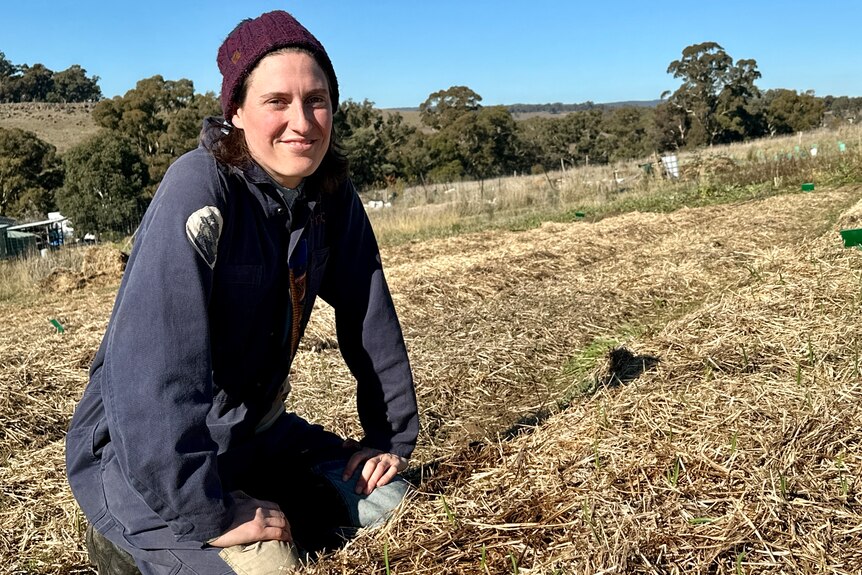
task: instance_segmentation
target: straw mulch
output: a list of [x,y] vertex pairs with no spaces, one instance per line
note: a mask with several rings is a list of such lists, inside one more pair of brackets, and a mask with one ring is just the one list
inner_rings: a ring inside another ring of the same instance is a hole
[[[594,375],[599,390],[511,440],[491,438],[453,448],[429,465],[416,495],[386,529],[356,541],[315,567],[319,573],[383,572],[386,558],[393,573],[512,573],[516,567],[529,573],[857,573],[862,571],[862,504],[859,475],[862,458],[862,389],[858,369],[859,342],[854,334],[862,290],[862,254],[842,248],[835,228],[814,226],[804,232],[795,217],[813,214],[815,199],[798,195],[743,207],[700,210],[603,222],[613,229],[655,219],[635,236],[645,239],[646,250],[625,240],[614,262],[585,262],[578,272],[597,286],[590,301],[557,308],[557,327],[542,322],[552,338],[594,328],[603,316],[616,323],[638,309],[649,316],[649,299],[688,302],[691,308],[658,332],[628,342],[635,351],[609,353],[616,365],[601,365]],[[542,286],[534,300],[551,306],[566,285],[579,280],[557,269],[556,283]],[[474,382],[465,381],[456,393],[460,401],[476,400],[476,411],[483,411]],[[482,331],[487,341],[505,340],[507,331],[492,325]],[[583,239],[574,227],[556,231]],[[493,347],[499,358],[518,352]],[[575,242],[570,242],[572,258],[582,257]],[[614,268],[615,274],[592,271],[596,266]],[[604,299],[622,282],[627,290]],[[472,415],[452,410],[457,422]],[[578,313],[585,320],[572,327]],[[484,321],[469,313],[471,323]]]
[[766,256],[761,281],[723,294],[678,320],[637,349],[642,358],[660,357],[657,367],[625,385],[606,387],[510,442],[487,442],[448,457],[388,531],[358,543],[332,562],[381,565],[383,541],[387,543],[390,563],[396,573],[481,573],[511,572],[513,562],[530,573],[862,573],[862,383],[859,370],[860,253],[838,254],[835,237],[825,237],[809,245]]
[[680,177],[685,180],[707,180],[713,177],[731,173],[739,169],[738,163],[728,156],[718,155],[703,155],[698,153],[691,156],[686,161],[680,168]]
[[[549,224],[526,233],[492,232],[401,246],[383,254],[416,375],[423,427],[411,474],[419,488],[387,528],[367,533],[307,570],[318,573],[384,573],[387,558],[392,573],[636,573],[859,572],[862,567],[859,475],[862,422],[854,320],[860,297],[862,253],[842,249],[830,222],[837,212],[859,199],[858,189],[774,198],[750,204],[683,210],[668,215],[630,214],[592,224]],[[111,295],[87,289],[42,297],[26,309],[0,303],[11,337],[0,346],[0,491],[0,568],[13,573],[66,573],[87,570],[82,543],[83,522],[62,477],[62,436],[110,311]],[[297,361],[290,407],[345,434],[357,434],[352,381],[338,354],[330,311],[322,306],[310,326]],[[575,369],[584,351],[607,339],[626,344],[588,376]],[[48,317],[61,317],[67,333],[52,333]]]
[[121,277],[128,260],[128,253],[113,249],[104,249],[97,247],[89,247],[84,250],[80,265],[75,268],[55,268],[40,282],[40,288],[44,291],[52,292],[67,293],[90,286],[98,286],[111,285],[117,283]]

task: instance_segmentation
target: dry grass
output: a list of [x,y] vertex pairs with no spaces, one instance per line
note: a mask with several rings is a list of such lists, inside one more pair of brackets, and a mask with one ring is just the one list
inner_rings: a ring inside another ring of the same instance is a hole
[[[858,572],[862,567],[862,507],[858,485],[862,433],[856,328],[862,283],[858,270],[862,253],[841,248],[833,219],[860,198],[859,188],[847,188],[658,214],[629,214],[592,223],[551,223],[525,233],[493,231],[389,247],[383,254],[416,374],[423,428],[412,471],[419,490],[386,529],[367,533],[308,570],[319,573],[384,573],[384,543],[392,573],[514,573],[514,563],[522,573],[641,573]],[[88,285],[68,292],[46,291],[0,304],[8,335],[0,346],[0,564],[11,573],[87,572],[82,542],[83,521],[65,485],[62,455],[64,432],[110,312],[114,289]],[[291,408],[344,434],[357,434],[352,382],[335,345],[331,311],[322,307],[314,317],[297,359]],[[594,371],[590,357],[606,354],[610,344],[628,347]],[[120,275],[110,254],[102,265],[115,285]],[[838,225],[855,225],[858,210],[847,213]],[[59,318],[66,330],[59,335],[47,319]]]
[[[677,297],[701,293],[705,300],[652,336],[629,342],[639,355],[616,353],[617,364],[596,369],[597,392],[578,399],[539,426],[526,427],[515,439],[487,437],[478,443],[453,445],[435,458],[413,500],[386,530],[366,536],[317,566],[316,573],[383,573],[383,544],[393,573],[514,573],[566,573],[858,573],[862,568],[862,498],[859,479],[862,462],[862,384],[859,369],[858,309],[862,299],[861,253],[842,249],[835,230],[807,237],[789,215],[797,211],[782,198],[742,210],[751,221],[741,223],[739,206],[723,215],[710,208],[673,216],[676,226],[660,226],[665,216],[642,225],[660,234],[651,236],[653,265],[641,260],[644,278],[610,275],[643,300],[652,285]],[[458,401],[480,407],[476,382],[466,379],[457,384]],[[570,325],[571,315],[557,318],[571,338],[591,324]],[[606,295],[617,306],[630,311],[649,307]],[[485,353],[507,354],[490,340]],[[595,302],[597,315],[618,311]],[[538,301],[553,300],[544,288],[538,288]],[[851,212],[838,225],[850,225],[857,220]],[[724,249],[713,242],[745,242]],[[776,221],[772,230],[762,228],[768,218]],[[597,291],[611,290],[614,282],[605,282]],[[575,279],[563,273],[561,283]]]
[[[660,163],[657,157],[606,165],[581,166],[543,174],[448,183],[429,183],[421,186],[371,191],[365,194],[366,198],[391,201],[391,208],[369,210],[377,233],[383,244],[396,244],[413,239],[444,236],[456,232],[494,228],[522,229],[546,220],[571,221],[582,217],[591,220],[630,211],[672,211],[682,207],[761,198],[799,190],[803,182],[811,182],[820,187],[860,182],[862,170],[862,126],[844,126],[837,130],[825,130],[679,153],[681,178],[673,181],[658,176]],[[644,167],[647,163],[653,166],[648,174]],[[813,157],[810,150],[815,147],[819,152]],[[839,143],[844,143],[844,152],[839,150]]]
[[35,294],[46,291],[61,292],[69,292],[83,288],[89,285],[102,285],[116,281],[116,277],[122,273],[126,262],[126,254],[111,245],[104,248],[92,247],[72,247],[49,251],[44,257],[15,258],[6,260],[0,260],[0,301],[32,297]]
[[54,145],[61,154],[88,137],[96,133],[99,129],[91,115],[94,104],[90,103],[58,104],[30,103],[0,103],[0,128],[17,128],[35,133],[39,138]]

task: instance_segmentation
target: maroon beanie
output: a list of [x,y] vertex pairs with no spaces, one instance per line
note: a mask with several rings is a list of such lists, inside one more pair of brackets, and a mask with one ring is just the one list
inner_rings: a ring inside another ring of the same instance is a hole
[[287,47],[298,47],[309,51],[326,75],[329,83],[333,109],[338,107],[338,88],[337,79],[331,62],[322,44],[289,13],[282,11],[271,11],[253,19],[244,20],[231,32],[219,48],[217,62],[223,77],[221,92],[221,105],[224,116],[227,121],[231,120],[238,107],[237,96],[242,84],[261,59],[267,54],[277,49]]

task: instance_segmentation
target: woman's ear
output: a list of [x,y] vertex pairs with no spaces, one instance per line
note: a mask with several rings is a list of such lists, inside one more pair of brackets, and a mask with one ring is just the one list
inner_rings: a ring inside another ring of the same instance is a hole
[[241,109],[237,109],[231,120],[231,124],[235,127],[240,129],[244,129],[243,124]]

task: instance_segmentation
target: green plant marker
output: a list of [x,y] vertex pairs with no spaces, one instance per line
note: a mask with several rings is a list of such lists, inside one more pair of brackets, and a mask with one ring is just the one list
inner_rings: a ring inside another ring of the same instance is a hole
[[842,153],[846,152],[846,144],[843,142],[839,141],[837,144],[838,146],[838,150],[841,154]]
[[55,327],[58,333],[64,333],[65,331],[64,327],[60,323],[60,322],[55,319],[49,319],[50,323]]
[[584,218],[586,214],[584,213],[586,212],[576,211],[575,213],[575,217],[578,218]]
[[862,244],[862,229],[846,229],[844,230],[840,230],[840,234],[844,243],[844,247],[850,247],[857,246]]
[[801,187],[802,191],[808,192],[813,191],[814,191],[815,188],[814,183],[807,182],[809,183],[803,183]]

